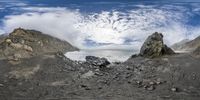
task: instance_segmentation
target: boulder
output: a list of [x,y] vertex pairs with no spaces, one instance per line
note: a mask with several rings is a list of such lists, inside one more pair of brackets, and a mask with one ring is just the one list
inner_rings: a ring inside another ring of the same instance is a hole
[[140,50],[140,56],[152,58],[157,57],[164,55],[170,55],[175,53],[173,50],[163,43],[163,37],[162,33],[154,32],[156,33],[154,33],[148,37],[142,46]]
[[105,58],[101,58],[93,56],[86,56],[86,58],[85,58],[87,63],[95,66],[105,67],[111,63]]

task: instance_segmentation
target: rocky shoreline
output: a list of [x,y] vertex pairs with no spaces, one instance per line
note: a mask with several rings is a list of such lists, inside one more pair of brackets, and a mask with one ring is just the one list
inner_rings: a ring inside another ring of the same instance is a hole
[[[29,44],[27,45],[32,47],[32,51],[24,49],[18,49],[17,53],[25,52],[32,52],[34,55],[21,57],[10,55],[17,52],[12,50],[12,45],[6,45],[6,48],[0,51],[4,56],[0,56],[6,59],[0,59],[0,99],[3,100],[123,100],[121,99],[128,100],[199,100],[200,96],[200,69],[199,65],[200,58],[192,55],[193,54],[177,54],[171,49],[164,44],[162,34],[157,32],[148,37],[148,38],[142,47],[140,54],[131,56],[126,62],[110,63],[106,58],[102,58],[90,56],[87,56],[85,62],[73,61],[66,57],[64,55],[60,48],[56,49],[52,48],[52,52],[43,52],[40,54],[33,53],[38,50],[33,45]],[[18,59],[9,59],[10,56]],[[5,42],[1,42],[1,47],[5,48],[2,44]],[[3,39],[9,43],[11,42],[6,39]],[[4,54],[8,51],[8,56]],[[40,48],[41,50],[47,48]]]

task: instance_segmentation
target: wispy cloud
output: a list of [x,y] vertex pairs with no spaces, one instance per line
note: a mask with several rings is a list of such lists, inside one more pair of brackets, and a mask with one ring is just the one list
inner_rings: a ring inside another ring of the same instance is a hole
[[108,48],[106,49],[113,48],[139,48],[142,44],[147,36],[151,34],[156,31],[161,32],[165,35],[165,39],[166,43],[170,45],[183,39],[188,38],[192,38],[200,34],[199,28],[194,28],[197,32],[196,34],[185,24],[190,16],[191,16],[187,9],[181,6],[177,6],[173,9],[168,9],[167,10],[168,6],[174,6],[172,5],[167,5],[159,8],[152,6],[138,5],[139,9],[134,9],[126,11],[120,11],[116,10],[108,11],[104,11],[97,13],[83,13],[78,10],[70,10],[66,8],[62,7],[33,7],[23,8],[21,9],[29,11],[29,13],[25,13],[18,15],[10,15],[5,17],[4,22],[4,27],[3,29],[7,32],[11,32],[14,28],[21,27],[31,29],[35,29],[41,31],[45,33],[68,41],[74,45],[80,48],[89,48],[86,40],[92,41],[96,44],[105,44],[103,45],[98,45],[94,48]]

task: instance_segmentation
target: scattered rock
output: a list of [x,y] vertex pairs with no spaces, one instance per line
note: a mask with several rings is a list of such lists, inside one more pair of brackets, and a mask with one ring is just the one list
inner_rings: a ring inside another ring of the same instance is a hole
[[168,46],[164,44],[163,41],[163,37],[162,33],[154,32],[156,33],[154,33],[148,37],[141,48],[140,53],[141,56],[146,57],[152,58],[157,57],[164,55],[167,55],[174,54],[174,52],[171,48],[167,47]]
[[87,63],[95,66],[105,67],[111,63],[105,58],[101,58],[92,56],[86,56],[86,58],[85,58]]

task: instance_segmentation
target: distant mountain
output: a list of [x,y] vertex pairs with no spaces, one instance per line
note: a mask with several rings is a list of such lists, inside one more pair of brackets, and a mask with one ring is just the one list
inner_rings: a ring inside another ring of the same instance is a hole
[[200,56],[200,45],[198,48],[193,51],[193,54],[196,56]]
[[59,51],[65,53],[65,52],[78,50],[78,49],[67,42],[53,37],[42,33],[38,31],[32,30],[26,30],[21,28],[17,28],[19,29],[16,29],[6,37],[2,37],[0,45],[0,57],[10,57],[15,58],[15,57],[19,58],[23,58],[28,57],[35,55],[40,55],[46,53],[57,52]]
[[181,50],[183,45],[191,40],[188,39],[185,39],[181,41],[172,45],[171,48],[177,51],[177,50],[180,51]]
[[180,42],[173,45],[172,48],[176,51],[189,51],[189,52],[193,51],[199,47],[200,45],[200,36],[196,38],[195,39],[190,41],[186,40],[184,40]]

